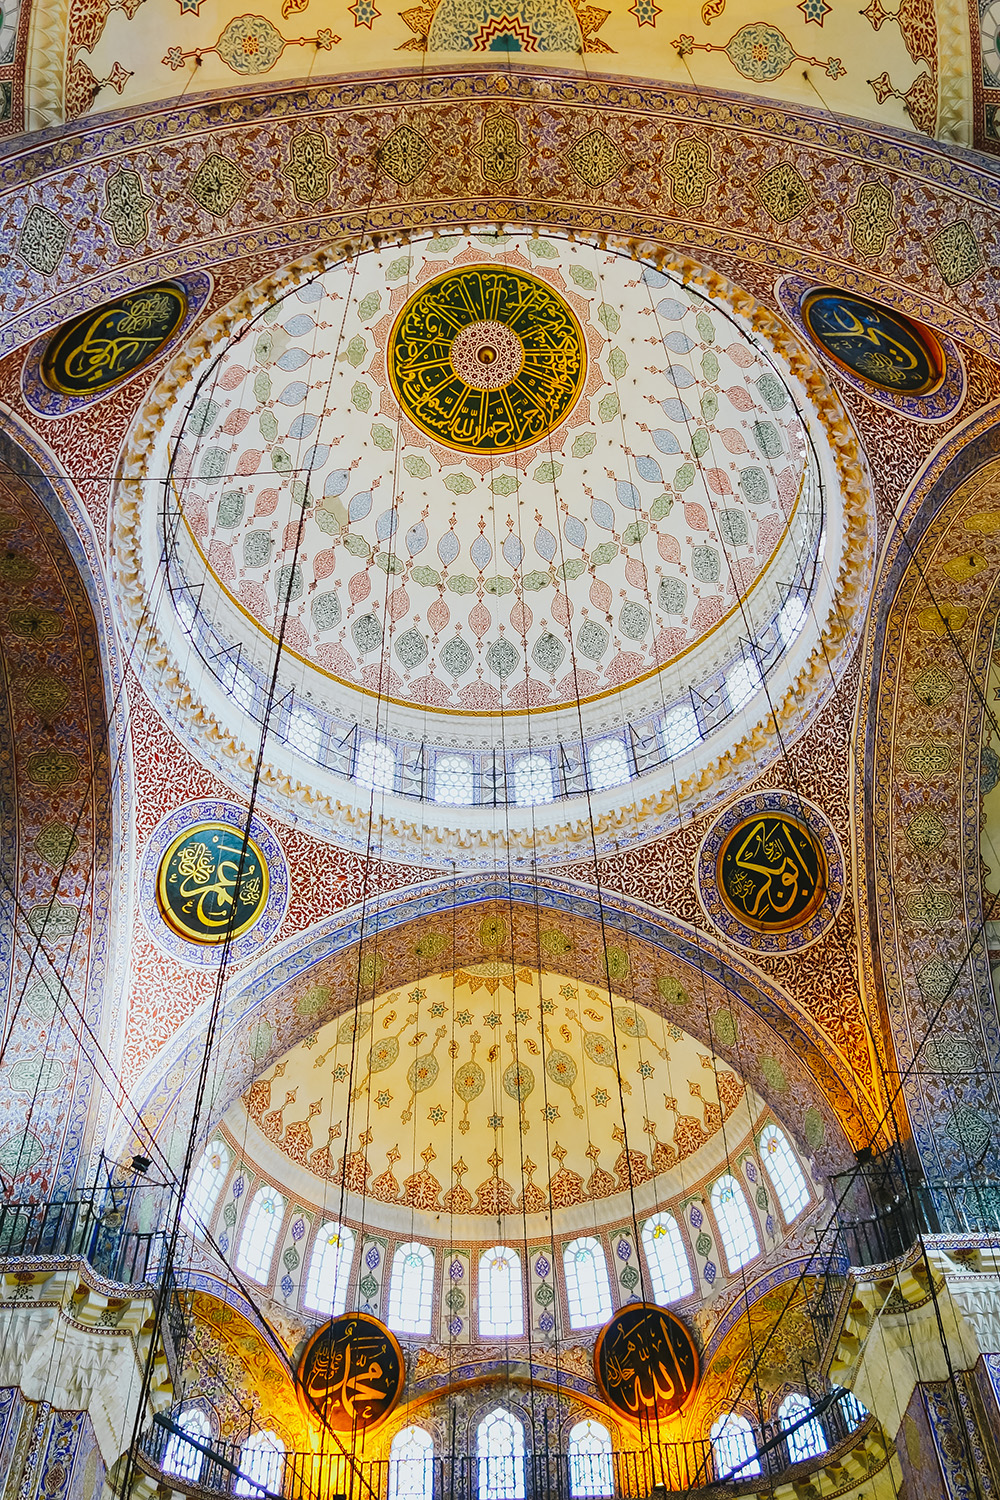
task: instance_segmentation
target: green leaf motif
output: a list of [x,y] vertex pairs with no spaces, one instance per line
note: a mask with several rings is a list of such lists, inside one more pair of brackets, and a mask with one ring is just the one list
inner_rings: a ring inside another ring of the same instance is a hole
[[696,471],[694,463],[684,463],[677,471],[674,478],[674,485],[675,489],[682,492],[690,487],[694,480]]
[[714,326],[710,318],[704,311],[699,311],[695,321],[698,334],[700,339],[706,343],[713,343],[715,340],[715,333]]
[[692,438],[692,451],[696,457],[700,458],[706,453],[710,446],[711,436],[707,428],[699,427],[694,432]]
[[370,410],[372,399],[372,394],[368,387],[359,381],[353,385],[351,394],[353,405],[361,412],[366,413]]
[[704,391],[701,401],[701,415],[706,422],[710,422],[714,421],[718,414],[719,406],[719,401],[715,391]]
[[553,259],[558,257],[559,252],[556,246],[547,241],[539,239],[533,239],[528,242],[528,252],[537,258]]
[[665,491],[653,501],[649,510],[650,519],[655,522],[668,516],[672,510],[673,502],[672,496]]
[[371,428],[372,441],[382,451],[391,451],[394,445],[394,439],[391,430],[385,425],[381,423],[374,423]]
[[493,494],[500,496],[508,496],[517,492],[520,481],[515,475],[502,475],[493,480],[490,487]]
[[276,419],[270,411],[261,413],[259,420],[259,427],[262,435],[267,442],[273,442],[277,436],[278,430],[278,424]]
[[623,546],[629,547],[638,545],[648,532],[648,524],[644,521],[634,521],[627,526],[622,537]]
[[270,399],[271,391],[271,378],[266,372],[262,371],[255,376],[253,387],[255,397],[258,402],[265,403]]
[[612,561],[620,553],[617,545],[611,542],[603,542],[596,547],[590,555],[590,561],[593,566],[600,567]]
[[381,294],[375,289],[366,295],[358,305],[358,315],[361,320],[368,321],[378,312],[381,304]]
[[403,572],[405,565],[397,555],[380,552],[375,555],[373,561],[384,573],[396,575]]
[[563,471],[561,464],[553,461],[540,464],[535,471],[533,477],[536,482],[544,484],[551,483],[560,476]]
[[284,474],[290,473],[292,469],[292,461],[288,453],[282,447],[275,447],[272,451],[271,457],[272,467],[276,472]]
[[584,558],[572,558],[567,560],[557,568],[556,573],[558,577],[568,580],[572,580],[578,577],[586,570],[587,564]]
[[616,334],[621,325],[620,315],[614,307],[604,302],[598,309],[597,318],[609,333]]
[[514,582],[511,578],[499,575],[484,581],[483,588],[486,593],[499,596],[514,591]]
[[410,267],[410,258],[406,256],[395,260],[390,264],[385,273],[386,280],[392,281],[398,279],[407,275]]
[[598,404],[598,414],[602,422],[609,422],[618,416],[620,408],[619,398],[617,394],[612,392],[605,395]]
[[521,582],[523,590],[537,591],[550,584],[550,575],[546,572],[536,570],[523,575]]
[[416,565],[411,568],[410,578],[418,584],[427,587],[440,585],[441,580],[440,573],[433,568],[423,565]]
[[570,268],[570,277],[575,284],[586,290],[596,290],[597,282],[592,272],[584,266],[574,264]]
[[349,532],[344,538],[344,545],[346,549],[353,557],[368,559],[371,555],[371,549],[362,537],[354,533]]
[[702,369],[704,378],[709,384],[713,383],[718,379],[720,370],[719,360],[713,351],[709,350],[704,353],[702,360]]
[[455,494],[467,494],[473,491],[475,487],[475,481],[466,474],[449,474],[444,481],[444,488]]
[[355,335],[349,342],[340,357],[355,367],[359,366],[363,361],[367,352],[367,343],[360,335]]
[[572,456],[576,458],[582,458],[590,455],[596,447],[596,435],[591,432],[577,435],[572,445]]
[[478,587],[476,580],[467,575],[458,574],[448,578],[447,587],[453,592],[460,595],[465,595],[476,592]]
[[628,365],[627,357],[620,348],[615,347],[610,353],[608,359],[609,370],[615,379],[621,379],[625,375]]
[[415,478],[421,479],[428,478],[431,472],[430,466],[421,455],[408,455],[403,460],[403,466],[407,473]]

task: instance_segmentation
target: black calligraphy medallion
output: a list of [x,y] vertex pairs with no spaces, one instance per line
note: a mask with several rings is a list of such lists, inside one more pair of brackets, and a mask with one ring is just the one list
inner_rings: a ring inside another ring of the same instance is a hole
[[855,375],[884,391],[914,396],[928,394],[940,384],[944,373],[944,355],[937,342],[928,331],[886,308],[851,294],[833,290],[819,290],[808,294],[802,305],[802,316],[809,331],[830,357]]
[[189,828],[175,838],[161,860],[157,881],[157,898],[163,918],[178,935],[199,944],[214,944],[242,935],[257,921],[267,904],[269,883],[268,865],[255,840],[247,838],[245,844],[241,832],[223,823],[201,823]]
[[40,377],[50,390],[69,396],[93,395],[109,390],[149,363],[175,334],[188,312],[188,295],[181,284],[168,281],[124,294],[121,298],[72,320],[54,336],[41,358]]
[[391,386],[405,414],[429,437],[449,447],[471,453],[499,453],[526,447],[545,437],[567,417],[581,395],[586,375],[586,344],[582,329],[566,302],[546,282],[504,264],[456,268],[419,289],[402,310],[388,339],[387,362]]
[[696,1388],[699,1371],[698,1351],[685,1325],[671,1313],[650,1303],[632,1303],[621,1309],[599,1334],[595,1349],[595,1372],[598,1385],[607,1403],[623,1416],[635,1421],[660,1422],[680,1413]]
[[331,1432],[346,1433],[368,1429],[383,1420],[395,1406],[404,1384],[405,1368],[402,1351],[394,1335],[375,1318],[360,1312],[333,1318],[313,1336],[302,1355],[298,1372],[298,1390],[308,1413],[319,1417]]
[[826,898],[828,881],[827,862],[821,845],[804,823],[784,812],[748,817],[736,825],[721,844],[716,860],[716,875],[719,892],[731,912],[746,924],[767,931],[780,931],[806,924]]

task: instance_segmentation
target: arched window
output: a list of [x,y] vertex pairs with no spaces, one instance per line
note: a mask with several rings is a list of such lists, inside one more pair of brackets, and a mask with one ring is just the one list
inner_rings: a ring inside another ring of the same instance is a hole
[[741,658],[726,674],[726,687],[731,707],[734,712],[744,706],[763,684],[761,672],[755,661],[750,658]]
[[433,1440],[429,1433],[418,1426],[408,1426],[397,1432],[391,1443],[389,1461],[389,1500],[433,1500]]
[[807,1207],[810,1200],[810,1192],[803,1172],[785,1134],[777,1126],[770,1124],[761,1133],[759,1149],[762,1161],[780,1205],[786,1224],[790,1224]]
[[584,1500],[588,1497],[611,1497],[614,1492],[612,1460],[612,1442],[608,1430],[600,1423],[592,1420],[578,1422],[571,1430],[569,1440],[570,1493],[577,1500]]
[[480,1259],[478,1289],[479,1331],[482,1337],[518,1337],[523,1335],[524,1324],[522,1290],[522,1275],[520,1258],[514,1249],[503,1246],[496,1246],[484,1252]]
[[310,759],[318,761],[322,759],[322,725],[314,714],[305,709],[296,707],[292,710],[289,717],[286,735],[287,742],[294,748]]
[[661,730],[667,755],[673,758],[678,757],[697,744],[701,737],[696,715],[693,706],[687,703],[680,703],[673,706],[665,712],[662,721]]
[[266,1284],[269,1278],[271,1264],[285,1209],[285,1199],[269,1184],[261,1184],[254,1196],[246,1213],[236,1261],[237,1268],[261,1284]]
[[[800,1393],[790,1393],[779,1407],[779,1419],[782,1429],[787,1432],[787,1442],[790,1463],[821,1456],[827,1451],[827,1445],[820,1422],[810,1415],[812,1407],[808,1399]],[[788,1432],[794,1426],[796,1430]],[[803,1422],[804,1417],[810,1419]],[[796,1426],[801,1421],[801,1426]]]
[[779,612],[777,617],[778,629],[783,645],[787,647],[797,635],[806,618],[806,607],[802,598],[797,595],[790,595]]
[[710,1437],[713,1453],[716,1480],[738,1479],[762,1474],[754,1432],[749,1422],[739,1414],[730,1413],[720,1417],[711,1428]]
[[553,770],[551,761],[547,756],[539,754],[525,754],[516,758],[514,765],[514,800],[517,806],[531,806],[551,802],[553,798]]
[[728,1268],[731,1273],[746,1264],[758,1254],[760,1249],[756,1227],[742,1187],[734,1177],[727,1174],[716,1181],[711,1194],[711,1203],[725,1252]]
[[390,1281],[388,1318],[389,1326],[397,1331],[413,1334],[429,1334],[431,1330],[434,1257],[430,1248],[416,1241],[398,1247],[394,1256]]
[[853,1430],[864,1421],[868,1414],[867,1410],[852,1391],[844,1391],[840,1397],[838,1405],[849,1430]]
[[484,1418],[477,1429],[478,1485],[478,1500],[524,1500],[525,1492],[524,1433],[521,1421],[499,1407]]
[[663,1212],[654,1215],[645,1221],[642,1232],[642,1241],[650,1273],[654,1301],[661,1305],[666,1305],[692,1293],[694,1289],[689,1262],[684,1247],[682,1235],[676,1220],[672,1214]]
[[434,802],[457,806],[466,806],[474,804],[474,762],[469,756],[446,754],[437,756],[434,766]]
[[345,1310],[348,1284],[355,1247],[355,1236],[351,1229],[333,1222],[329,1222],[321,1226],[315,1238],[307,1276],[303,1304],[306,1308],[330,1316],[337,1316]]
[[284,1444],[271,1430],[261,1430],[254,1434],[242,1445],[239,1463],[239,1475],[234,1486],[234,1492],[237,1496],[248,1497],[252,1500],[260,1500],[265,1491],[279,1496],[282,1492]]
[[[196,1483],[200,1478],[205,1455],[177,1433],[172,1433],[166,1445],[162,1462],[163,1472]],[[211,1436],[210,1423],[204,1411],[196,1407],[191,1407],[182,1412],[177,1419],[177,1424],[186,1434],[206,1444]]]
[[615,736],[594,741],[588,748],[587,757],[591,787],[596,790],[608,789],[621,785],[629,780],[631,774],[625,744],[623,740]]
[[189,1182],[181,1212],[181,1220],[185,1227],[197,1234],[203,1235],[211,1218],[230,1166],[230,1153],[221,1139],[210,1143],[203,1153]]
[[600,1242],[593,1236],[582,1236],[565,1247],[563,1260],[570,1324],[572,1328],[585,1328],[605,1322],[612,1314],[611,1292],[605,1254]]
[[396,757],[391,747],[376,739],[366,739],[360,745],[357,752],[355,767],[355,779],[360,785],[378,792],[390,792],[394,789],[396,769]]

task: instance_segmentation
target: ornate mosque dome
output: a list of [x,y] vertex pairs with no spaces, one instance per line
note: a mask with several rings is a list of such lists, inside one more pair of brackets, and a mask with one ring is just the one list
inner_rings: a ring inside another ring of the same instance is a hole
[[[177,359],[135,429],[119,496],[119,552],[126,610],[153,620],[145,667],[155,693],[181,678],[198,711],[183,725],[231,776],[219,743],[256,744],[264,720],[272,737],[270,777],[325,834],[358,842],[374,795],[412,858],[412,799],[436,803],[469,863],[496,859],[496,807],[505,805],[503,843],[516,846],[519,823],[549,826],[552,859],[573,853],[571,801],[586,797],[640,838],[668,825],[681,806],[738,767],[746,733],[773,713],[792,732],[833,681],[791,694],[836,615],[833,661],[852,629],[838,596],[854,474],[829,439],[840,413],[822,380],[775,322],[696,267],[661,271],[585,243],[487,233],[438,236],[415,246],[367,251],[329,269],[301,268],[216,322],[216,337]],[[640,795],[630,783],[654,777],[674,794],[623,816]],[[440,859],[431,815],[420,838],[428,860]],[[846,561],[856,575],[867,566],[863,547]],[[165,558],[168,591],[152,597]]]

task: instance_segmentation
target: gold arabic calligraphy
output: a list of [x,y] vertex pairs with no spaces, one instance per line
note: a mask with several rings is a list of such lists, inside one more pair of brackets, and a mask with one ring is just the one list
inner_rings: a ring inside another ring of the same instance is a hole
[[660,1421],[674,1415],[681,1410],[696,1385],[698,1369],[697,1355],[689,1334],[679,1320],[657,1308],[644,1304],[633,1304],[623,1309],[606,1328],[595,1351],[596,1371],[599,1383],[609,1403],[625,1415],[638,1420]]
[[837,294],[819,293],[807,299],[803,311],[810,330],[834,358],[854,372],[885,388],[912,394],[924,393],[938,383],[941,365],[928,343],[918,330],[889,312],[865,301]]
[[[404,307],[389,338],[388,367],[393,390],[407,416],[428,436],[452,448],[472,452],[505,452],[535,443],[552,431],[570,412],[582,390],[586,373],[586,347],[581,328],[564,300],[542,280],[506,266],[474,266],[454,270],[421,288]],[[495,364],[508,372],[502,383],[497,383]],[[502,331],[507,337],[490,339],[490,329]]]
[[801,823],[783,813],[745,818],[726,838],[717,857],[718,888],[727,906],[737,917],[753,926],[771,931],[800,926],[810,919],[827,894],[827,865],[821,846]]
[[239,832],[225,825],[207,824],[186,830],[173,843],[162,860],[158,882],[158,898],[166,921],[183,936],[198,943],[217,943],[246,931],[258,917],[266,904],[268,889],[267,866],[261,851],[251,838],[244,843]]
[[45,383],[52,389],[71,396],[103,392],[149,362],[178,329],[187,311],[187,298],[182,286],[165,282],[159,286],[128,294],[122,299],[72,321],[55,338],[43,358],[41,372]]
[[401,1352],[393,1336],[376,1319],[360,1314],[338,1317],[320,1330],[305,1350],[299,1372],[300,1388],[308,1405],[332,1431],[347,1432],[369,1427],[386,1416],[394,1405],[402,1385],[403,1365]]

